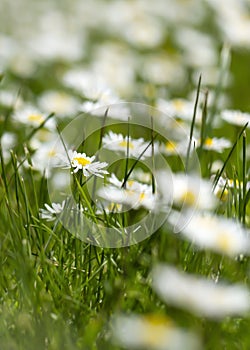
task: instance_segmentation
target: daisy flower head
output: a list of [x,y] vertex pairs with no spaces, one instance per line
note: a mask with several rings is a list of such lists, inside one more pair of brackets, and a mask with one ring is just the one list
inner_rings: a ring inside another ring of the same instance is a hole
[[[176,118],[178,118],[184,121],[191,122],[193,117],[194,109],[194,103],[190,101],[180,98],[176,98],[169,101],[164,100],[160,98],[157,102],[157,108],[158,108],[168,114]],[[202,110],[198,107],[196,117],[196,122],[200,123],[201,121]]]
[[133,139],[127,136],[123,136],[121,133],[117,134],[111,131],[108,134],[104,135],[103,140],[103,147],[110,150],[115,151],[122,152],[126,155],[128,151],[130,157],[140,158],[140,155],[142,160],[146,157],[150,157],[152,154],[152,147],[142,138],[137,139]]
[[169,176],[168,172],[162,171],[157,172],[157,181],[163,199],[165,203],[172,204],[179,208],[192,208],[202,210],[212,210],[216,205],[216,199],[212,191],[212,184],[208,181],[199,177],[197,174],[189,175],[182,173],[176,173]]
[[233,285],[217,284],[215,281],[206,279],[182,272],[173,267],[168,265],[158,264],[153,270],[153,288],[156,292],[166,303],[185,309],[189,310],[194,313],[201,316],[217,319],[223,317],[243,314],[250,311],[250,300],[249,291],[245,286],[238,284]]
[[123,181],[121,181],[112,173],[109,182],[110,180],[110,185],[100,188],[97,194],[102,198],[113,203],[123,204],[128,208],[133,209],[137,209],[142,207],[148,210],[152,210],[155,208],[157,201],[157,195],[154,193],[152,193],[152,186],[145,184],[139,182],[131,179],[126,182],[126,186],[123,187]]
[[248,126],[246,127],[250,128],[250,113],[243,112],[238,110],[223,110],[221,113],[221,118],[225,121],[233,125],[240,126],[245,126],[248,122]]
[[[33,106],[29,105],[25,105],[22,109],[16,110],[14,114],[13,115],[13,119],[18,122],[24,124],[29,125],[34,127],[38,127],[45,122],[45,121],[48,116],[47,114],[43,113],[37,108]],[[50,118],[45,124],[46,128],[51,129],[55,129],[55,123],[54,119]]]
[[115,316],[113,320],[113,332],[114,342],[127,349],[145,349],[160,350],[171,349],[180,350],[184,349],[194,350],[201,349],[200,341],[196,334],[176,326],[174,322],[168,317],[159,314],[155,314],[135,315],[137,314],[124,315],[120,314]]
[[71,95],[68,94],[64,92],[53,90],[49,91],[46,91],[40,96],[38,101],[40,108],[48,113],[52,113],[53,112],[60,116],[70,116],[77,113],[80,105],[77,99]]
[[221,153],[227,148],[231,147],[232,145],[231,141],[228,140],[228,139],[221,137],[223,138],[212,137],[214,138],[207,137],[204,141],[203,145],[203,149],[210,151],[214,151],[220,153]]
[[94,175],[103,178],[104,174],[108,174],[108,171],[103,169],[108,166],[108,163],[104,162],[96,161],[97,162],[94,161],[96,157],[94,156],[89,157],[84,153],[80,153],[76,151],[70,150],[68,152],[68,157],[63,157],[63,159],[66,164],[66,168],[73,168],[72,173],[77,173],[79,170],[82,171],[84,176],[87,177],[91,175]]
[[50,207],[46,202],[45,205],[44,205],[46,209],[42,208],[39,210],[40,216],[41,218],[46,220],[47,221],[51,221],[55,220],[58,215],[60,215],[65,208],[65,204],[66,204],[65,200],[61,202],[63,203],[52,203]]
[[187,212],[181,215],[180,215],[173,211],[169,217],[169,222],[176,227],[178,231],[181,232],[182,236],[191,242],[197,247],[204,249],[209,249],[215,252],[226,255],[230,257],[234,257],[240,254],[250,254],[250,243],[249,232],[237,222],[232,219],[217,216],[213,216],[209,214],[199,213],[195,214]]

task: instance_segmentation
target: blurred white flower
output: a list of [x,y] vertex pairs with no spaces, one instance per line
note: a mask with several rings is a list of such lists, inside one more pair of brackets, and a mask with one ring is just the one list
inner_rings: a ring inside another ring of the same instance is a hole
[[[193,118],[194,108],[194,102],[189,101],[181,98],[178,98],[167,101],[163,99],[158,99],[157,102],[157,106],[155,106],[167,114],[173,117],[182,119],[185,121],[191,122]],[[196,116],[196,120],[195,118],[196,123],[200,123],[201,122],[202,112],[201,108],[197,107]]]
[[103,142],[103,147],[113,151],[118,151],[123,152],[126,156],[127,152],[129,153],[129,157],[133,157],[138,158],[141,156],[140,160],[141,159],[152,156],[152,149],[151,144],[149,147],[149,142],[147,142],[142,138],[137,139],[133,139],[127,136],[123,136],[122,134],[117,134],[111,131],[108,134],[104,135],[102,142]]
[[38,103],[41,109],[47,113],[54,113],[59,116],[66,116],[71,117],[78,112],[80,104],[78,100],[74,97],[64,92],[56,91],[49,91],[49,90],[45,92],[39,97],[39,99]]
[[[30,125],[34,127],[38,127],[45,122],[45,120],[49,116],[43,113],[35,107],[30,105],[27,105],[22,108],[15,111],[13,115],[13,119],[16,121],[26,125]],[[55,122],[53,118],[50,118],[50,119],[46,121],[45,126],[46,128],[51,129],[55,129]]]
[[43,208],[39,210],[40,216],[41,218],[46,220],[47,221],[52,221],[56,219],[56,217],[60,215],[65,208],[65,204],[66,204],[65,200],[61,203],[52,203],[52,204],[50,207],[46,202],[45,205],[44,205],[46,209],[43,209]]
[[199,337],[194,333],[186,330],[175,325],[172,320],[164,316],[155,314],[141,315],[132,314],[130,315],[116,315],[113,319],[112,325],[114,342],[128,349],[141,349],[143,348],[155,350],[189,350],[194,350],[201,349],[201,345]]
[[16,142],[16,135],[13,133],[9,132],[5,132],[0,138],[2,151],[3,155],[3,158],[4,156],[5,160],[9,160],[10,158],[10,150],[15,146]]
[[64,149],[62,144],[55,143],[55,140],[54,140],[50,142],[43,142],[36,145],[38,146],[33,155],[31,156],[32,166],[34,169],[40,171],[42,175],[43,174],[48,178],[51,174],[51,169],[60,165],[60,160],[58,156]]
[[110,184],[103,187],[98,190],[98,195],[102,198],[110,202],[127,205],[126,206],[131,209],[137,209],[143,207],[150,210],[154,209],[156,205],[157,195],[152,192],[152,186],[145,184],[143,184],[135,180],[128,180],[123,188],[123,181],[118,180],[114,174],[111,174],[111,178],[109,180]]
[[0,105],[10,108],[20,108],[23,102],[21,97],[16,92],[9,90],[0,90]]
[[250,128],[250,113],[242,112],[238,110],[223,110],[221,113],[221,118],[227,122],[233,125],[242,126],[242,127],[246,125],[247,122],[248,124],[248,126],[246,127]]
[[[231,141],[223,137],[222,138],[212,137],[213,138],[207,137],[204,141],[203,145],[203,149],[210,151],[215,151],[221,153],[227,148],[231,147],[232,145]],[[198,148],[200,144],[200,139],[197,146]]]
[[227,255],[231,257],[234,257],[239,254],[250,254],[250,242],[249,233],[237,222],[232,219],[228,219],[223,217],[213,216],[208,214],[192,213],[187,212],[180,215],[176,212],[172,212],[167,220],[174,226],[176,232],[181,232],[182,235],[196,246],[202,249],[210,249],[218,253]]
[[212,210],[216,205],[216,199],[212,192],[212,186],[211,182],[203,179],[196,174],[174,173],[170,174],[164,170],[156,172],[156,179],[159,191],[163,198],[164,203],[171,205],[172,203],[179,208],[185,207],[183,208],[192,207],[201,210]]
[[154,268],[152,273],[153,277],[153,288],[162,299],[167,303],[190,311],[201,316],[212,318],[222,318],[228,316],[246,314],[250,309],[250,294],[248,289],[243,285],[238,284],[232,285],[227,285],[216,283],[213,281],[182,272],[171,266],[160,264]]

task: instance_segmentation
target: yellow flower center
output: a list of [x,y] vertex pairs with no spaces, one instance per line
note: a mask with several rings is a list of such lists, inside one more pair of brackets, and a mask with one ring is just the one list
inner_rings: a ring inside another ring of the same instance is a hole
[[164,342],[169,330],[170,332],[173,328],[173,322],[169,319],[163,316],[159,315],[147,315],[142,318],[143,324],[144,322],[143,343],[148,347],[156,347],[161,346],[163,342]]
[[32,122],[35,121],[33,122],[38,122],[42,123],[44,120],[43,116],[38,114],[32,114],[28,116],[28,120]]
[[83,166],[85,166],[91,163],[91,161],[83,157],[76,157],[71,161],[77,161],[78,163],[79,164]]
[[133,143],[129,142],[128,142],[124,140],[124,141],[119,142],[119,146],[122,147],[126,148],[127,146],[128,144],[130,149],[134,149],[134,147]]
[[144,192],[142,192],[139,197],[139,199],[140,203],[143,199],[145,199],[146,196]]
[[208,137],[209,138],[206,138],[205,142],[204,142],[206,146],[212,146],[213,142],[213,139]]
[[172,152],[176,151],[176,143],[175,143],[171,141],[167,141],[165,145],[166,150]]
[[189,191],[186,191],[181,197],[180,199],[182,204],[183,202],[185,205],[192,206],[195,204],[197,199],[196,200],[196,196],[193,192]]
[[181,112],[181,110],[182,112],[185,106],[185,103],[181,100],[179,99],[177,99],[173,101],[173,105],[176,110]]
[[56,151],[53,149],[49,151],[48,154],[49,157],[54,157],[56,155]]
[[222,232],[218,237],[218,247],[222,249],[223,251],[228,252],[230,249],[232,245],[232,242],[231,242],[229,237],[227,233],[226,232],[224,233]]

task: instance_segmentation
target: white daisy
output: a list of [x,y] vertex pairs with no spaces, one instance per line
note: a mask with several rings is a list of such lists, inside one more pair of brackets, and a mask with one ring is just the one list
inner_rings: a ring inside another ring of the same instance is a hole
[[129,157],[132,157],[139,158],[141,155],[141,159],[144,159],[146,157],[150,157],[152,154],[152,148],[150,145],[148,148],[149,142],[144,142],[146,141],[142,138],[137,139],[133,139],[127,136],[123,136],[122,134],[117,134],[111,131],[108,134],[104,135],[103,140],[103,147],[113,151],[118,151],[123,152],[126,156],[128,149],[129,151]]
[[231,285],[218,284],[211,280],[200,278],[194,275],[184,273],[171,266],[158,264],[153,270],[153,288],[164,301],[170,305],[172,305],[186,309],[199,315],[211,318],[217,318],[243,314],[250,311],[250,296],[249,291],[245,286],[237,284]]
[[6,160],[9,160],[10,158],[10,150],[15,146],[16,142],[16,135],[10,132],[6,132],[0,137],[1,145],[3,156]]
[[173,204],[179,208],[185,207],[183,208],[191,207],[196,208],[202,210],[210,210],[216,207],[216,199],[212,192],[212,185],[210,181],[205,180],[201,178],[196,174],[188,174],[182,173],[170,174],[164,171],[159,171],[156,175],[156,180],[159,187],[159,190],[162,195],[164,202],[170,205]]
[[[194,108],[194,102],[189,101],[181,98],[178,98],[168,101],[162,99],[158,99],[157,102],[157,106],[155,106],[167,114],[176,118],[178,118],[191,122],[193,118]],[[201,122],[202,110],[198,106],[196,114],[196,122],[199,123]]]
[[65,208],[65,204],[66,204],[65,200],[61,203],[52,203],[52,204],[50,207],[46,202],[45,205],[44,205],[46,209],[43,209],[43,208],[39,210],[41,218],[47,220],[47,221],[51,221],[55,220],[58,215],[60,215]]
[[238,110],[223,110],[221,113],[221,118],[227,122],[234,125],[241,126],[245,126],[247,122],[248,124],[248,128],[250,128],[250,113],[242,112]]
[[112,324],[114,342],[128,349],[141,349],[164,350],[168,349],[183,350],[183,349],[196,350],[201,348],[200,340],[195,334],[184,329],[177,327],[172,320],[162,315],[152,314],[141,315],[131,314],[129,315],[118,315],[114,317]]
[[248,232],[237,222],[232,219],[228,219],[223,217],[219,217],[206,214],[197,213],[195,214],[187,212],[184,214],[180,215],[173,211],[168,218],[170,223],[175,227],[175,232],[179,231],[187,239],[201,249],[210,249],[221,254],[225,254],[231,257],[234,257],[239,254],[250,254],[250,241]]
[[111,178],[109,180],[111,184],[106,186],[99,189],[98,195],[106,200],[114,203],[123,204],[132,209],[137,209],[141,207],[151,210],[155,208],[157,198],[156,194],[152,193],[152,186],[145,184],[139,182],[134,180],[129,180],[126,182],[126,186],[122,187],[123,181],[118,180],[114,174],[111,174]]
[[72,114],[76,114],[78,112],[79,108],[79,101],[74,97],[64,92],[56,91],[46,91],[39,97],[39,101],[38,101],[40,108],[44,111],[48,113],[56,113],[56,115],[63,116],[72,116]]
[[[30,105],[26,105],[22,109],[16,110],[14,114],[13,115],[13,119],[23,124],[30,125],[34,127],[39,127],[45,120],[49,116],[43,113],[35,107]],[[55,129],[55,123],[54,119],[50,118],[45,124],[46,128],[51,129]]]
[[221,138],[213,137],[214,138],[207,137],[204,141],[203,145],[203,149],[211,151],[215,151],[221,153],[227,148],[231,147],[232,145],[231,141],[225,138]]
[[95,162],[94,161],[96,157],[95,156],[89,157],[84,153],[78,153],[77,151],[69,150],[67,156],[60,156],[61,160],[65,163],[66,168],[73,168],[73,173],[77,173],[80,170],[82,170],[84,176],[89,177],[87,176],[94,175],[103,178],[103,174],[108,174],[108,171],[102,169],[108,166],[108,163],[99,161]]
[[64,151],[63,145],[61,144],[55,143],[55,139],[54,141],[40,143],[34,153],[31,158],[33,168],[36,170],[40,171],[47,179],[51,174],[51,169],[60,165],[60,158],[58,157],[59,153]]

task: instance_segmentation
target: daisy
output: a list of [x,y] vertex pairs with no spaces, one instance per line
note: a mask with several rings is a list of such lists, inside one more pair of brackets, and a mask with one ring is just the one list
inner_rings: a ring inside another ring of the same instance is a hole
[[239,254],[250,254],[250,241],[248,233],[240,224],[232,219],[229,219],[221,217],[198,213],[195,214],[187,212],[184,214],[180,215],[173,211],[169,217],[169,221],[175,228],[175,230],[181,232],[182,236],[184,237],[201,249],[210,249],[218,253],[225,254],[231,257],[234,257]]
[[6,108],[10,108],[14,107],[16,108],[20,108],[23,102],[21,97],[19,96],[18,96],[17,92],[6,90],[1,90],[0,93],[0,105],[6,107]]
[[129,151],[129,157],[133,157],[138,158],[141,156],[141,160],[142,159],[146,157],[150,157],[152,154],[152,147],[147,144],[143,138],[136,139],[128,138],[128,136],[124,136],[121,134],[117,134],[111,131],[108,134],[104,135],[103,140],[103,147],[113,151],[119,151],[125,153],[123,154],[127,154],[128,149]]
[[55,143],[55,140],[54,140],[50,142],[42,142],[39,144],[37,144],[37,148],[32,156],[31,155],[32,166],[34,169],[40,171],[47,179],[51,174],[51,169],[59,166],[60,164],[59,154],[64,151],[63,145],[61,144]]
[[[13,115],[13,119],[23,124],[30,125],[34,127],[38,127],[43,123],[44,123],[48,115],[43,113],[35,107],[30,105],[26,105],[28,106],[25,106],[21,109],[15,111]],[[46,123],[46,127],[49,129],[55,129],[55,123],[54,119],[50,118]]]
[[55,220],[58,215],[60,215],[65,208],[65,204],[66,204],[65,200],[61,203],[52,203],[52,204],[50,207],[46,202],[45,205],[44,205],[46,209],[43,209],[43,208],[39,210],[41,218],[47,220],[47,221],[51,221]]
[[241,126],[245,126],[247,122],[248,124],[248,128],[250,128],[250,113],[242,112],[238,110],[223,110],[221,113],[221,118],[227,122],[234,125]]
[[113,334],[114,342],[128,349],[144,349],[161,350],[170,349],[181,350],[183,349],[196,350],[201,348],[200,339],[194,334],[176,326],[172,320],[165,316],[154,314],[139,315],[133,314],[128,315],[116,315],[113,320]]
[[9,160],[10,158],[10,151],[16,144],[16,135],[10,132],[5,132],[0,138],[0,142],[2,150],[3,156],[6,160]]
[[[156,108],[157,107],[158,108],[167,114],[176,118],[179,118],[185,121],[191,122],[193,118],[194,108],[194,103],[190,101],[181,98],[177,98],[169,101],[164,100],[162,99],[158,99]],[[196,122],[200,123],[201,121],[202,111],[198,106],[196,114]]]
[[[161,143],[159,146],[159,151],[168,156],[177,155],[184,157],[187,155],[187,152],[189,144],[189,138],[186,134],[185,137],[180,141],[171,140],[167,140],[165,143]],[[194,151],[197,144],[198,143],[196,138],[193,137],[191,142],[190,145],[190,152],[192,152]]]
[[160,264],[153,269],[153,288],[164,301],[170,305],[186,309],[199,315],[211,318],[220,318],[228,316],[243,314],[250,311],[250,298],[249,291],[245,286],[237,284],[233,285],[227,285],[215,283],[214,281],[198,277],[194,275],[184,273],[171,266]]
[[218,138],[214,137],[214,138],[207,137],[204,141],[203,145],[203,149],[210,151],[215,151],[219,153],[221,153],[227,148],[231,147],[232,145],[231,141],[225,138]]
[[94,175],[103,178],[103,174],[108,174],[108,171],[102,169],[108,166],[108,163],[99,161],[95,162],[94,161],[96,157],[95,156],[89,157],[84,153],[78,153],[77,151],[69,150],[68,153],[68,157],[64,156],[59,158],[65,163],[66,167],[67,168],[71,168],[74,170],[71,172],[76,173],[80,170],[82,171],[84,176],[89,177],[87,176]]
[[143,184],[135,180],[129,180],[126,182],[126,186],[123,187],[123,181],[118,180],[114,174],[111,174],[111,178],[109,180],[111,184],[99,189],[98,194],[100,197],[108,201],[116,203],[125,205],[131,209],[137,209],[144,206],[147,210],[151,210],[155,208],[157,198],[156,194],[152,193],[152,186],[145,184]]
[[210,210],[216,207],[216,199],[212,192],[212,185],[210,181],[205,180],[201,178],[196,174],[189,174],[182,173],[170,174],[165,171],[159,171],[156,175],[156,180],[161,194],[164,202],[170,205],[173,204],[179,208],[185,207],[183,208],[191,207],[196,208],[202,210]]
[[[217,182],[216,186],[214,187],[213,191],[217,198],[224,202],[228,199],[228,192],[229,194],[227,187],[227,180],[221,177],[220,177],[218,181]],[[214,182],[215,178],[215,175],[212,175],[211,177],[211,181]]]
[[45,91],[39,98],[39,99],[38,103],[41,109],[47,113],[56,113],[56,115],[63,116],[71,116],[72,114],[76,114],[76,113],[79,109],[79,104],[78,100],[74,97],[64,92],[56,91]]

